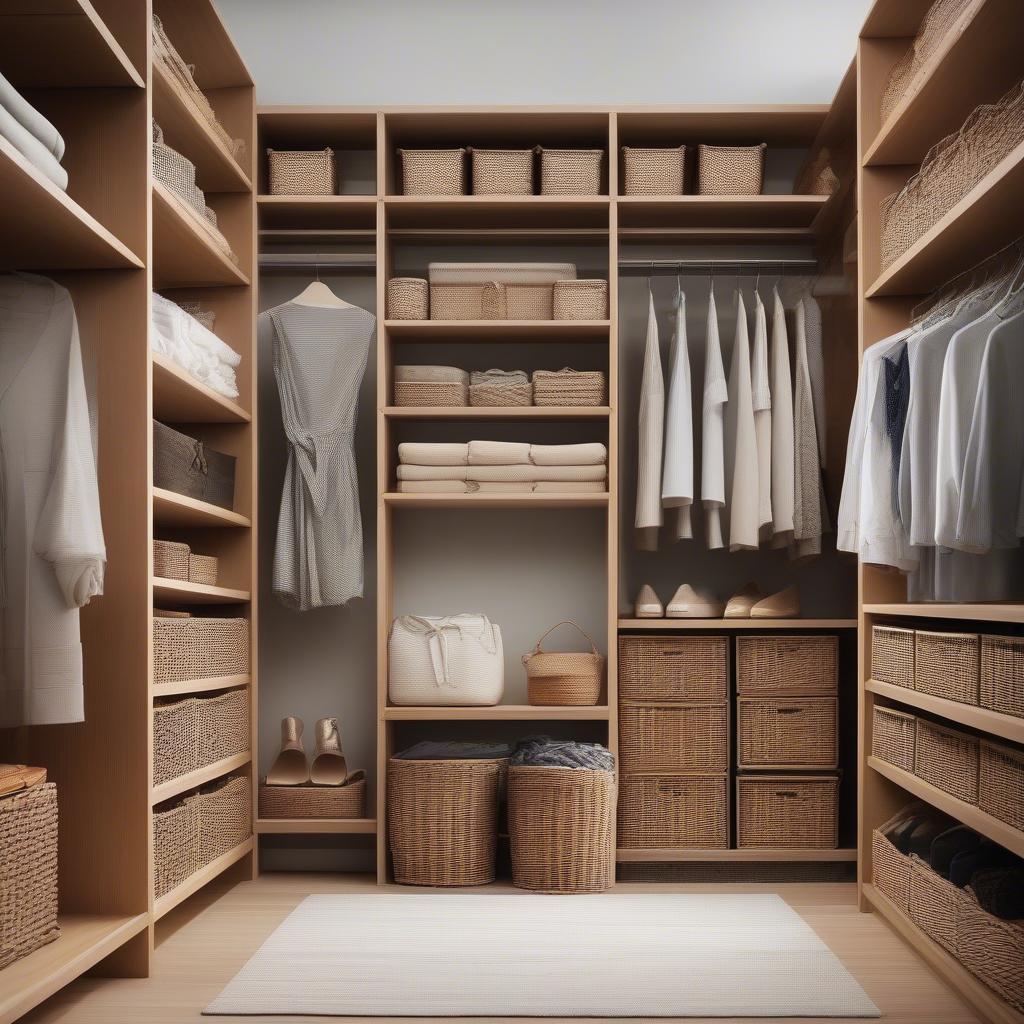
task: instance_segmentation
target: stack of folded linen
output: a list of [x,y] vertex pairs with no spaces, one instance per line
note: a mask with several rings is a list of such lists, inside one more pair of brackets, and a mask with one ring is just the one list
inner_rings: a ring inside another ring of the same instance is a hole
[[429,443],[407,442],[399,445],[398,492],[439,493],[601,493],[607,490],[607,449],[601,442],[558,445],[533,445],[526,443],[495,441],[471,441],[467,443]]
[[192,376],[223,396],[233,399],[238,397],[235,369],[241,362],[241,356],[184,309],[157,293],[152,293],[151,338],[152,350],[176,363]]
[[67,190],[68,172],[59,164],[65,149],[64,140],[55,127],[18,92],[4,76],[0,73],[0,135],[10,143],[24,158],[62,190]]

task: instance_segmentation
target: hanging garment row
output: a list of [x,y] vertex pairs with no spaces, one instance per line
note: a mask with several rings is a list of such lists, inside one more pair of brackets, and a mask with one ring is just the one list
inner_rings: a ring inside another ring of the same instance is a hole
[[[778,287],[774,287],[766,305],[755,282],[751,324],[746,303],[739,288],[735,293],[736,324],[727,377],[722,352],[716,294],[712,278],[709,290],[701,409],[695,407],[687,333],[685,292],[677,282],[674,337],[670,353],[667,395],[653,294],[648,281],[648,316],[639,411],[639,437],[635,543],[642,550],[656,550],[666,510],[672,510],[671,535],[674,540],[693,539],[692,506],[699,496],[704,512],[705,543],[709,549],[752,550],[765,546],[787,550],[794,559],[820,554],[822,535],[830,530],[821,473],[825,463],[825,405],[821,310],[809,287],[804,286],[795,305],[791,331]],[[700,416],[700,488],[696,484],[696,450],[694,420]]]

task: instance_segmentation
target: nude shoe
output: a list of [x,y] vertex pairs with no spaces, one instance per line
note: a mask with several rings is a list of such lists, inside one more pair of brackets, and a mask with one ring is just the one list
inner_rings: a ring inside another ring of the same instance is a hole
[[755,583],[750,582],[729,599],[725,607],[724,618],[750,618],[752,609],[755,604],[762,600],[764,596]]
[[650,585],[644,584],[637,595],[634,606],[634,618],[663,618],[665,614],[664,606],[657,594]]
[[304,727],[302,720],[296,717],[290,716],[283,719],[281,723],[281,749],[266,777],[266,785],[298,786],[306,784],[309,780],[309,768],[301,737]]
[[677,590],[667,608],[667,618],[721,618],[724,610],[723,605],[712,597],[698,591],[689,584],[683,584]]
[[337,718],[325,718],[318,720],[316,728],[316,753],[310,769],[310,780],[314,785],[339,786],[345,783],[347,776],[347,764],[342,748]]
[[767,597],[753,605],[750,614],[751,618],[799,618],[801,613],[798,587],[791,586]]

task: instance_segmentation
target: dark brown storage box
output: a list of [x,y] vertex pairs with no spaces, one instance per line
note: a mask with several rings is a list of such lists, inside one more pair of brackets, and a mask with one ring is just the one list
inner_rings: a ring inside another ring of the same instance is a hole
[[234,507],[236,458],[208,447],[201,441],[155,420],[153,424],[153,486],[229,509]]

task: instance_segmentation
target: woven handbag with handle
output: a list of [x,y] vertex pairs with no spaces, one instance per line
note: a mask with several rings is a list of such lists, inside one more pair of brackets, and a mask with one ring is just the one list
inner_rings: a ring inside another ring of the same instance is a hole
[[[528,704],[538,706],[592,706],[597,704],[600,698],[603,676],[604,660],[592,638],[573,620],[563,620],[550,628],[541,636],[533,650],[522,658],[528,681]],[[571,625],[581,633],[591,645],[591,652],[547,652],[542,649],[543,641],[560,625]]]

